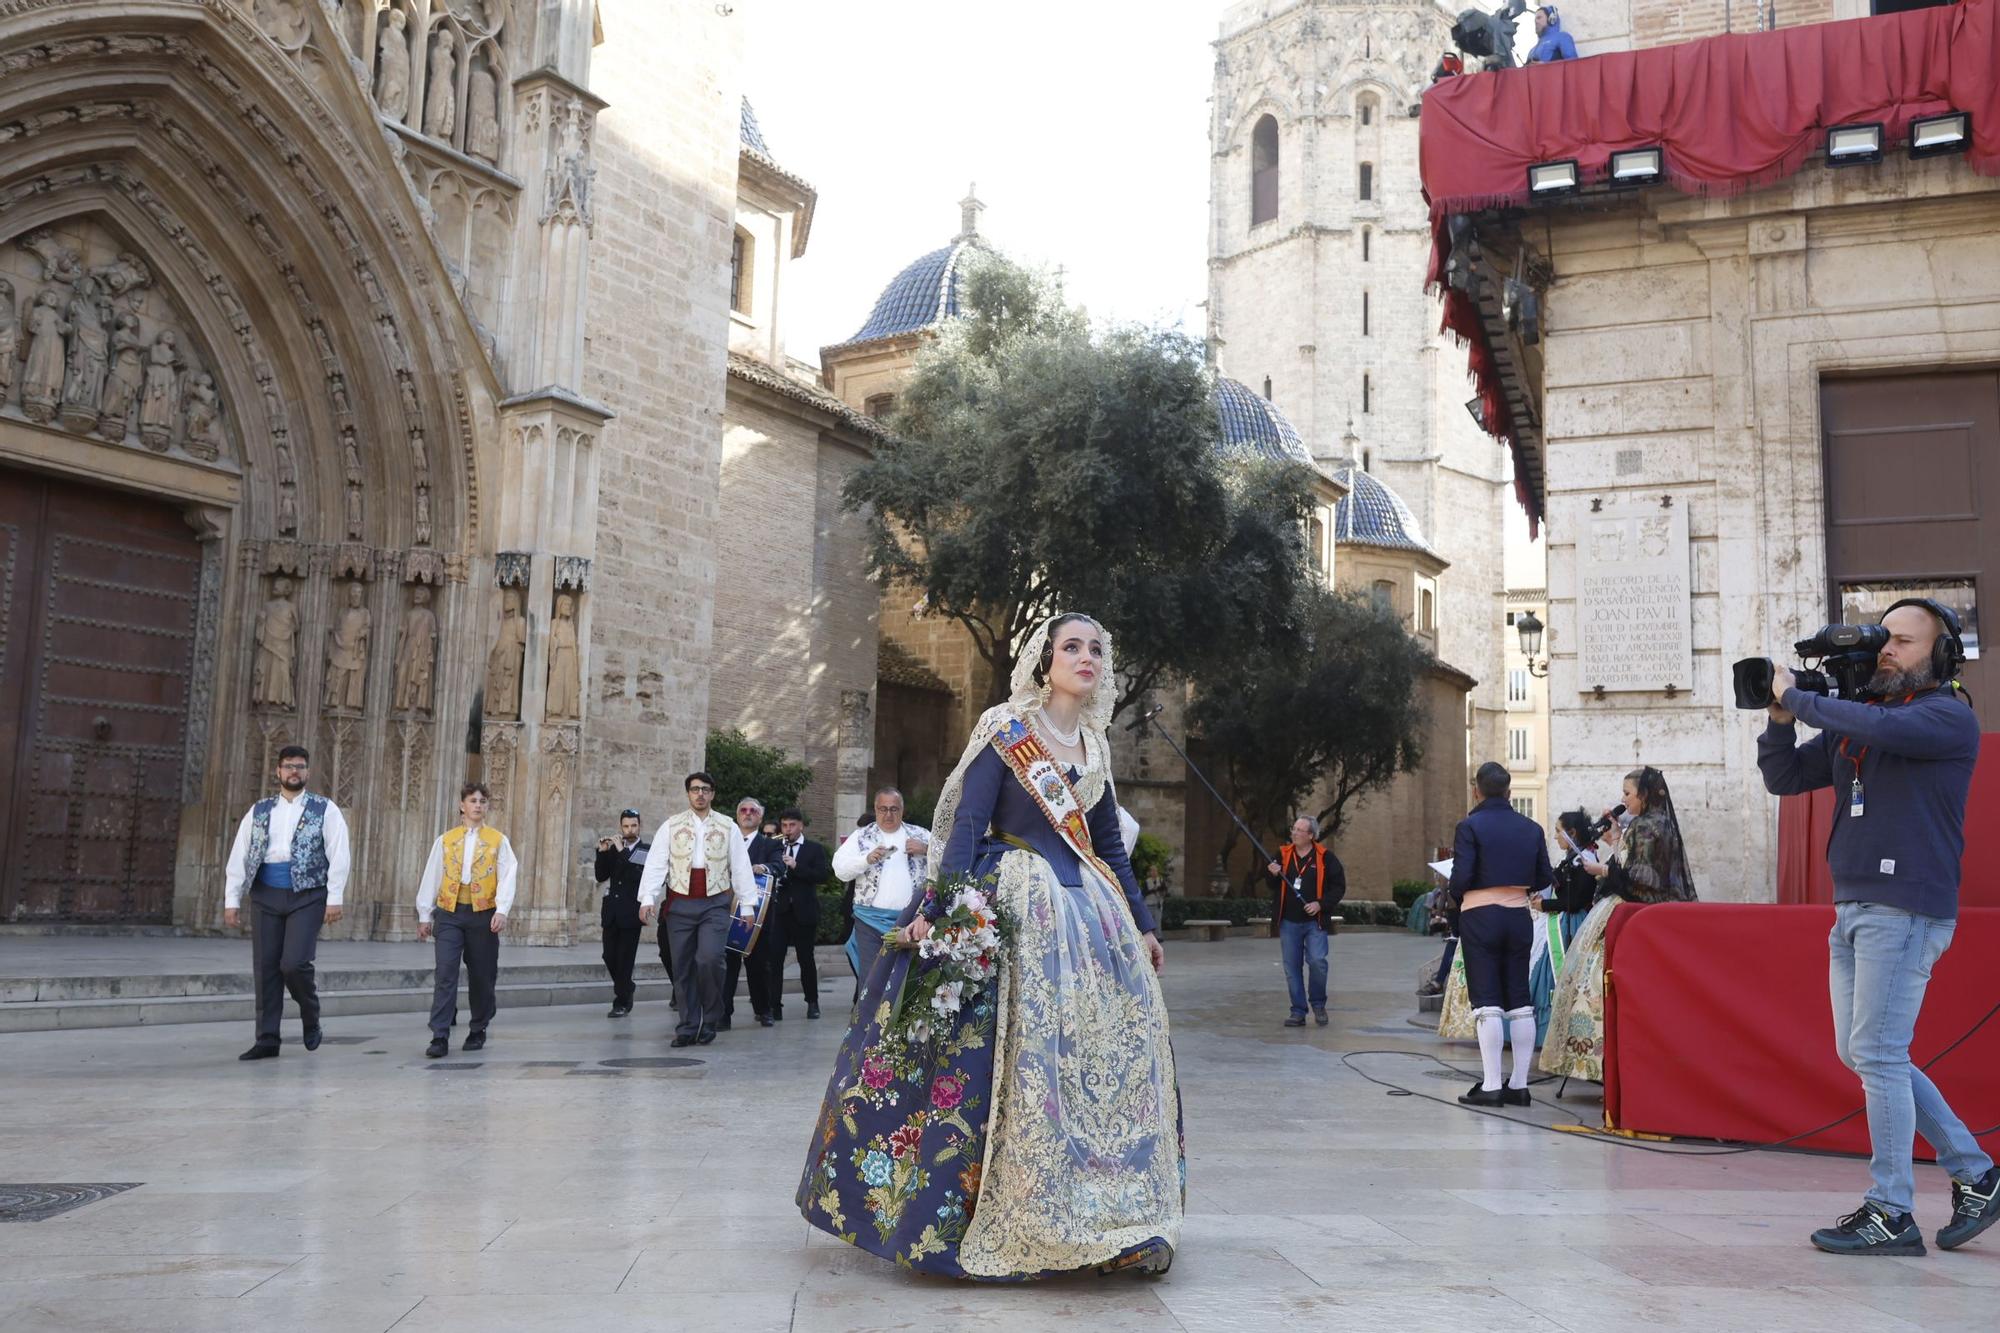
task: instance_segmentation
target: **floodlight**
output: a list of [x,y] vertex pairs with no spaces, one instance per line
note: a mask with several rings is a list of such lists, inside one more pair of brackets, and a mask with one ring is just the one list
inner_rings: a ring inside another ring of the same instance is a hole
[[1826,162],[1830,165],[1847,165],[1879,163],[1883,155],[1883,125],[1877,122],[1837,126],[1828,131],[1825,149]]
[[1531,195],[1541,197],[1571,193],[1578,189],[1579,179],[1578,162],[1574,159],[1534,164],[1528,170],[1528,182]]
[[1657,146],[1615,152],[1611,155],[1609,177],[1613,186],[1634,187],[1658,183],[1663,177],[1664,150]]
[[1970,113],[1956,112],[1917,120],[1911,124],[1909,155],[1916,158],[1966,152],[1970,142]]

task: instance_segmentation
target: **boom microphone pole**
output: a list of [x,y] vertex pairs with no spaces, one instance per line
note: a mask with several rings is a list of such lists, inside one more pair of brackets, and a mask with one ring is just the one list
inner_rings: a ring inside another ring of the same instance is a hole
[[[1128,731],[1137,733],[1150,724],[1176,753],[1262,857],[1262,863],[1267,864],[1275,859],[1216,789],[1186,752],[1157,719],[1165,706],[1157,704],[1144,711],[1127,726]],[[1302,895],[1294,884],[1293,891],[1304,902]]]

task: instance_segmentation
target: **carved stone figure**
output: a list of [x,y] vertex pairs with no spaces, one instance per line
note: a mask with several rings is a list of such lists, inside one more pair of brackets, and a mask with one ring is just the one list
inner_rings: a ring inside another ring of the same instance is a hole
[[404,616],[395,668],[394,689],[394,706],[397,711],[429,711],[432,706],[432,681],[438,632],[435,615],[430,607],[431,593],[429,587],[419,584],[412,589],[412,604]]
[[473,68],[470,78],[466,148],[468,154],[494,164],[498,161],[500,131],[499,127],[496,80],[484,63]]
[[345,517],[347,538],[351,541],[362,541],[364,521],[362,489],[358,486],[348,486],[345,491]]
[[574,720],[580,718],[580,686],[579,659],[574,597],[567,593],[558,595],[548,637],[548,678],[546,718],[551,721]]
[[365,479],[356,436],[352,430],[345,430],[342,434],[343,463],[345,479],[349,485],[359,486]]
[[151,271],[138,256],[130,252],[121,252],[114,261],[95,270],[94,275],[113,298],[121,298],[151,283]]
[[215,460],[219,455],[223,439],[220,423],[220,406],[211,375],[204,373],[194,377],[188,389],[185,410],[185,448],[190,455],[207,460]]
[[65,338],[71,326],[63,319],[59,294],[54,288],[44,288],[36,297],[28,317],[29,350],[22,383],[22,410],[33,421],[44,423],[51,419],[59,400],[65,375]]
[[67,318],[71,331],[63,388],[62,413],[66,427],[80,431],[94,429],[97,423],[109,361],[109,337],[105,322],[109,310],[98,302],[95,281],[86,280],[73,289],[68,305]]
[[280,489],[278,528],[280,534],[288,537],[296,535],[298,528],[298,514],[293,485],[283,484]]
[[364,602],[364,591],[360,583],[348,583],[346,605],[332,634],[328,652],[324,702],[328,708],[359,710],[364,705],[368,647],[372,631],[372,616]]
[[521,613],[520,592],[510,589],[504,595],[502,618],[496,640],[488,656],[484,702],[484,717],[497,720],[519,720],[522,679],[526,641],[526,623]]
[[406,15],[399,9],[390,9],[381,17],[385,20],[378,35],[378,69],[376,87],[376,100],[383,114],[400,123],[407,119],[410,84],[410,60]]
[[144,385],[146,346],[136,315],[125,314],[118,317],[111,339],[112,362],[102,399],[98,430],[106,439],[123,439],[131,424],[131,414]]
[[455,125],[456,103],[455,73],[456,69],[456,54],[452,36],[448,30],[441,30],[436,34],[431,51],[422,129],[424,133],[438,139],[449,140]]
[[176,383],[180,361],[175,334],[169,330],[159,333],[149,352],[139,412],[139,430],[142,440],[149,449],[162,453],[168,448],[177,407]]
[[420,485],[415,490],[414,513],[415,540],[418,545],[428,545],[432,539],[432,522],[429,487]]
[[263,606],[256,623],[251,700],[255,704],[289,709],[295,707],[293,673],[298,625],[297,609],[291,599],[292,585],[288,578],[273,579],[270,597]]
[[4,404],[14,384],[20,337],[20,327],[15,304],[16,296],[12,283],[0,277],[0,404]]

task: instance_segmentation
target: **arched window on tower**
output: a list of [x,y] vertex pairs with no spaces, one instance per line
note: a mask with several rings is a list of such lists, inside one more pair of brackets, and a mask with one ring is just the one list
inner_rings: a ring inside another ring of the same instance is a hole
[[1357,112],[1359,124],[1364,127],[1373,125],[1377,111],[1378,100],[1373,94],[1363,96],[1357,100]]
[[1361,333],[1364,337],[1369,336],[1371,331],[1370,318],[1370,294],[1364,290],[1361,300]]
[[1388,580],[1378,580],[1373,583],[1371,591],[1371,599],[1375,607],[1380,610],[1393,613],[1395,609],[1395,584]]
[[1362,413],[1367,414],[1372,412],[1372,386],[1371,377],[1368,372],[1364,372],[1362,379]]
[[753,242],[743,229],[739,228],[734,233],[731,252],[730,302],[732,310],[745,315],[750,313],[752,292],[750,264],[754,248]]
[[1362,262],[1370,262],[1371,256],[1371,243],[1372,229],[1364,226],[1361,230],[1361,256]]
[[1280,171],[1278,128],[1275,118],[1267,114],[1259,119],[1254,128],[1252,139],[1252,201],[1251,222],[1253,226],[1277,219]]
[[1358,198],[1362,201],[1372,201],[1374,197],[1373,191],[1374,173],[1373,163],[1363,162],[1359,164],[1358,181]]

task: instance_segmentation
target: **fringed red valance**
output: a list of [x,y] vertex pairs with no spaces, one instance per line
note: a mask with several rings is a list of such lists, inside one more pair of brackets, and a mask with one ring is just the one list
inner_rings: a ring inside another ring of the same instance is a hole
[[[1451,215],[1528,203],[1527,173],[1531,164],[1576,159],[1584,186],[1604,180],[1613,151],[1661,146],[1668,185],[1690,193],[1733,194],[1768,185],[1793,174],[1823,147],[1828,127],[1880,121],[1885,153],[1902,151],[1911,121],[1955,110],[1970,114],[1972,142],[1966,157],[1974,171],[2000,175],[2000,0],[1965,0],[1960,4],[1869,18],[1706,39],[1684,44],[1445,79],[1429,88],[1422,102],[1420,169],[1432,225],[1431,285],[1441,284]],[[1488,431],[1520,447],[1476,309],[1464,294],[1446,289],[1444,328],[1465,340]],[[1531,519],[1539,519],[1540,504],[1516,481]],[[1517,455],[1516,478],[1527,475]]]

